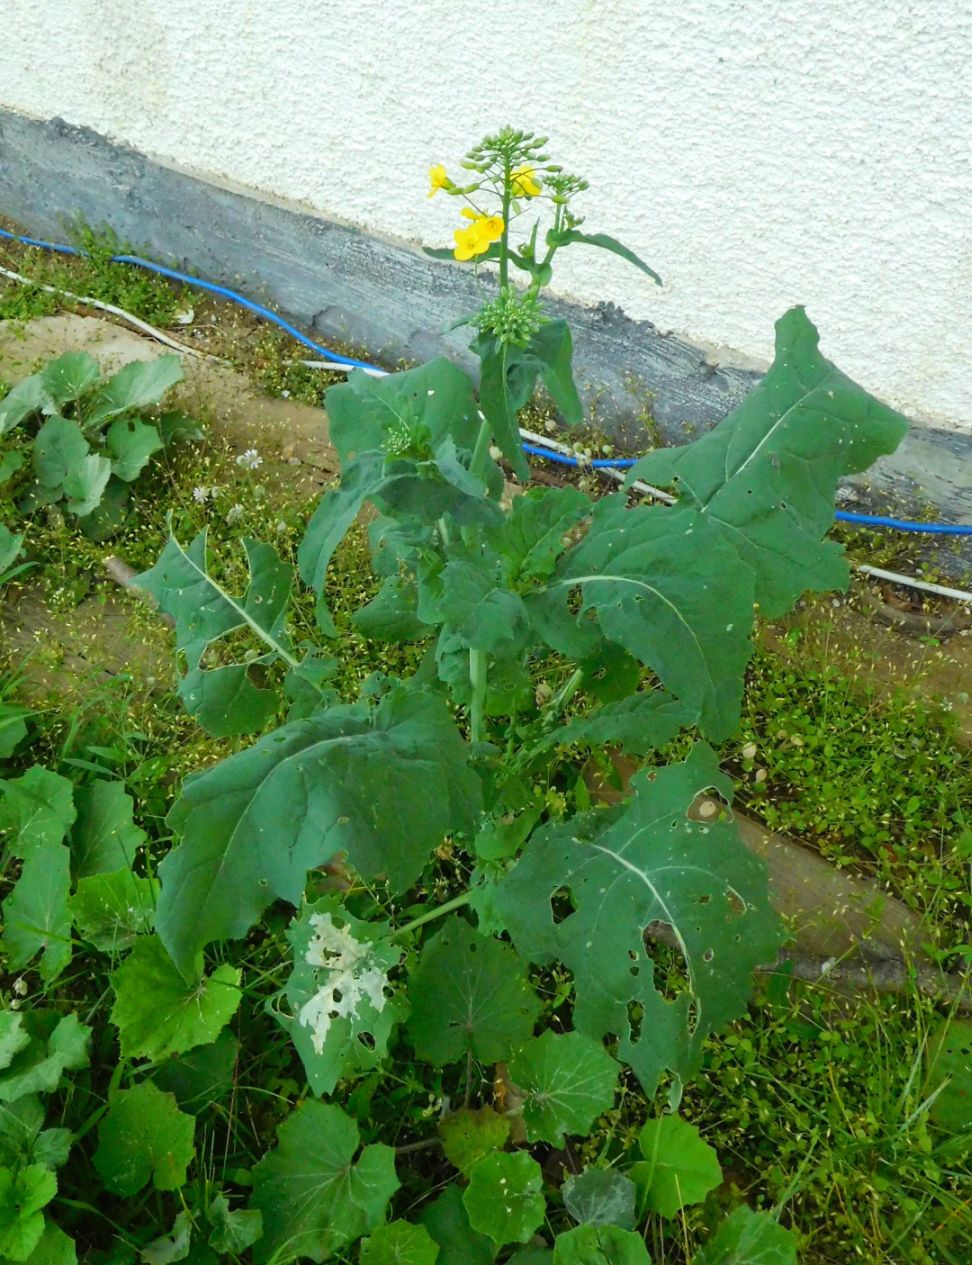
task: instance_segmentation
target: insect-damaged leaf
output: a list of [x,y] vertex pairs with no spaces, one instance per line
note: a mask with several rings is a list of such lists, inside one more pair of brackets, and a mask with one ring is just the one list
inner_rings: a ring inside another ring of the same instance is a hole
[[[728,784],[711,749],[697,744],[685,762],[639,774],[633,779],[634,797],[621,810],[595,811],[535,833],[523,857],[496,887],[495,912],[522,954],[540,965],[559,960],[573,971],[576,991],[575,1028],[595,1038],[614,1033],[619,1039],[617,1055],[632,1067],[650,1094],[664,1067],[683,1077],[697,1066],[704,1036],[745,1011],[754,968],[773,959],[784,936],[768,906],[765,864],[746,850],[731,822],[693,822],[686,814],[696,796],[710,786],[727,793]],[[687,989],[670,1002],[654,986],[651,960],[644,951],[644,931],[652,922],[665,925],[682,955]]]
[[794,307],[777,322],[775,362],[758,387],[712,431],[690,445],[657,450],[635,464],[627,484],[637,479],[678,486],[682,505],[698,510],[724,537],[756,573],[755,595],[765,616],[772,618],[788,610],[803,591],[845,588],[849,571],[840,545],[824,538],[833,521],[834,497],[839,477],[866,469],[878,456],[894,451],[907,429],[907,420],[862,389],[820,354],[817,331],[802,307]]
[[404,890],[419,875],[432,850],[450,830],[471,831],[479,808],[480,783],[467,764],[468,750],[441,699],[423,691],[399,686],[389,691],[372,710],[364,703],[340,706],[288,724],[207,771],[187,780],[168,821],[183,841],[159,866],[163,884],[157,917],[157,931],[181,970],[189,975],[196,952],[212,940],[242,936],[275,898],[299,905],[308,869],[325,863],[338,852],[346,852],[351,865],[369,879],[386,873],[393,890]]

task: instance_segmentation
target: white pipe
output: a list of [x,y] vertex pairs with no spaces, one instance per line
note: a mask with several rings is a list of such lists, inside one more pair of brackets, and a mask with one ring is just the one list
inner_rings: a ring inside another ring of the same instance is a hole
[[863,573],[899,584],[903,584],[959,601],[972,602],[972,592],[966,591],[921,580],[864,564],[856,564],[856,569]]

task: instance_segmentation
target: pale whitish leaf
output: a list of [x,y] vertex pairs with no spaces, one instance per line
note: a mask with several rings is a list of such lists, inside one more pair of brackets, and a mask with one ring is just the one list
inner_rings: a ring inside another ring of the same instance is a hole
[[693,1259],[692,1265],[797,1265],[796,1239],[768,1213],[754,1211],[744,1205],[733,1211],[721,1224],[714,1235]]
[[239,969],[223,963],[209,976],[200,976],[189,985],[167,954],[160,940],[155,935],[139,938],[131,952],[110,977],[116,995],[110,1018],[119,1030],[120,1047],[123,1058],[142,1057],[156,1061],[213,1041],[238,1008],[241,998]]
[[[92,1029],[80,1023],[74,1013],[59,1018],[51,1012],[33,1012],[23,1027],[29,1039],[26,1045],[20,1044],[22,1035],[19,1026],[7,1035],[8,1057],[12,1046],[15,1051],[0,1074],[0,1103],[10,1103],[30,1094],[53,1092],[58,1086],[65,1071],[88,1067],[88,1043]],[[4,1043],[0,1027],[0,1046]],[[5,1060],[0,1057],[0,1067]]]
[[245,663],[206,670],[202,662],[213,645],[228,634],[245,628],[270,651],[263,663],[278,657],[290,661],[285,624],[293,576],[290,567],[282,562],[271,546],[246,537],[242,542],[251,576],[244,598],[233,597],[211,573],[207,551],[207,532],[203,530],[186,549],[171,535],[155,567],[135,577],[133,584],[154,596],[162,611],[175,620],[177,649],[184,654],[188,671],[180,682],[179,693],[187,710],[217,737],[256,731],[274,714],[277,704],[276,692],[258,687],[249,679]]
[[440,1255],[436,1265],[491,1265],[496,1255],[488,1237],[472,1230],[463,1201],[462,1190],[456,1185],[450,1185],[433,1201],[423,1207],[420,1219],[440,1248]]
[[77,817],[71,831],[72,870],[78,879],[131,867],[138,849],[145,842],[145,832],[133,823],[134,800],[126,793],[124,781],[100,779],[77,790],[75,794]]
[[39,374],[40,383],[55,405],[59,407],[77,400],[93,388],[99,381],[100,373],[97,361],[88,353],[83,351],[66,354],[48,363]]
[[263,1235],[254,1246],[254,1260],[260,1265],[272,1260],[274,1265],[285,1265],[301,1257],[320,1263],[371,1231],[383,1220],[390,1199],[400,1185],[395,1173],[393,1149],[380,1143],[364,1147],[358,1155],[360,1139],[357,1124],[337,1106],[309,1100],[289,1116],[278,1128],[278,1145],[253,1168],[252,1206],[263,1215]]
[[172,1265],[187,1258],[190,1252],[193,1223],[193,1218],[187,1210],[178,1213],[169,1232],[152,1240],[141,1249],[141,1258],[149,1265]]
[[183,379],[179,356],[167,354],[150,361],[130,363],[113,376],[97,394],[86,414],[86,420],[91,425],[100,425],[126,412],[142,409],[159,402],[170,388]]
[[462,1198],[473,1229],[488,1236],[498,1246],[511,1243],[526,1243],[545,1219],[546,1203],[542,1192],[543,1178],[539,1164],[523,1151],[514,1153],[495,1153],[484,1158],[470,1172],[468,1185]]
[[403,950],[386,939],[388,924],[358,920],[345,911],[336,897],[327,897],[310,905],[289,925],[286,936],[293,949],[293,968],[283,992],[287,1013],[277,1003],[271,1010],[290,1036],[300,1057],[314,1094],[331,1094],[339,1079],[374,1066],[385,1056],[392,1031],[402,1014],[402,1008],[387,986],[387,975],[400,961]]
[[583,1225],[559,1235],[554,1244],[553,1265],[652,1265],[643,1237],[637,1233],[611,1225]]
[[817,331],[802,307],[792,308],[776,324],[776,360],[757,388],[717,427],[689,446],[658,449],[633,466],[628,478],[678,487],[682,505],[692,507],[713,525],[756,573],[755,595],[767,619],[787,611],[803,591],[846,587],[849,570],[838,543],[823,540],[833,521],[834,497],[839,477],[864,470],[883,454],[893,452],[908,428],[905,418],[870,395],[820,354]]
[[403,891],[417,878],[436,845],[452,830],[471,831],[481,802],[479,781],[467,765],[468,753],[443,700],[419,690],[395,687],[371,710],[366,704],[342,705],[284,727],[184,784],[183,794],[167,820],[182,841],[159,866],[163,884],[157,916],[157,930],[182,971],[190,973],[196,952],[212,940],[242,936],[276,897],[299,905],[308,870],[345,851],[352,866],[369,879],[386,873],[393,890]]
[[412,1224],[403,1220],[396,1220],[380,1226],[362,1244],[359,1256],[360,1265],[435,1265],[440,1255],[439,1248],[424,1226]]
[[157,890],[151,880],[134,874],[126,868],[107,874],[97,874],[79,880],[68,904],[77,932],[92,945],[103,952],[118,953],[129,947],[136,937],[152,930]]
[[611,1224],[630,1230],[636,1226],[636,1185],[618,1170],[588,1167],[579,1174],[568,1177],[562,1188],[565,1207],[573,1219],[580,1224],[596,1225]]
[[40,955],[36,967],[43,981],[50,983],[65,969],[72,957],[71,932],[72,921],[68,903],[70,888],[70,853],[62,844],[50,844],[46,848],[33,850],[23,863],[20,876],[11,892],[3,902],[3,943],[11,969],[21,970]]
[[110,1192],[126,1198],[133,1196],[151,1180],[157,1191],[176,1191],[185,1183],[187,1170],[195,1154],[194,1137],[195,1119],[180,1111],[173,1096],[160,1091],[149,1081],[143,1081],[132,1089],[119,1091],[110,1099],[108,1112],[98,1126],[98,1144],[92,1162]]
[[9,843],[13,855],[25,859],[30,855],[62,841],[76,817],[72,785],[69,780],[40,766],[34,766],[19,778],[0,783],[0,827],[12,833]]
[[485,1064],[500,1061],[530,1037],[541,1004],[528,983],[525,965],[509,945],[482,935],[460,917],[452,917],[426,945],[410,986],[412,1009],[406,1026],[418,1056],[436,1065],[457,1061],[470,1053]]
[[[751,570],[717,528],[696,511],[673,512],[663,505],[628,507],[625,495],[618,493],[596,502],[590,527],[582,541],[562,557],[545,588],[531,594],[535,631],[555,649],[584,659],[589,651],[573,644],[571,628],[589,629],[587,611],[594,611],[601,633],[654,671],[666,688],[699,714],[699,724],[707,735],[719,740],[735,730],[738,723],[743,674],[752,649],[750,634],[753,624],[753,578]],[[573,593],[580,593],[580,611],[572,617],[567,602]]]
[[543,1141],[562,1146],[565,1133],[580,1135],[588,1133],[596,1118],[613,1104],[620,1069],[615,1059],[596,1041],[578,1032],[558,1033],[548,1030],[522,1047],[515,1055],[509,1066],[510,1079],[524,1093],[523,1117],[530,1142]]
[[674,1218],[684,1207],[703,1202],[708,1193],[722,1183],[722,1173],[715,1150],[702,1139],[696,1126],[673,1114],[650,1120],[642,1129],[639,1140],[645,1160],[632,1166],[630,1176],[639,1188],[639,1200],[642,1211],[647,1210],[666,1218]]
[[[773,960],[784,937],[768,902],[765,864],[745,849],[732,822],[695,822],[687,814],[697,794],[713,787],[728,796],[730,788],[711,749],[698,744],[685,762],[639,774],[633,780],[634,797],[618,810],[591,812],[535,832],[524,855],[497,886],[494,896],[495,914],[525,958],[541,964],[560,961],[573,971],[576,993],[574,1027],[597,1040],[609,1033],[619,1037],[618,1056],[629,1063],[651,1094],[664,1067],[683,1077],[696,1068],[705,1036],[745,1012],[755,967]],[[651,960],[644,952],[644,929],[656,921],[669,927],[684,961],[688,988],[670,1002],[654,986]]]

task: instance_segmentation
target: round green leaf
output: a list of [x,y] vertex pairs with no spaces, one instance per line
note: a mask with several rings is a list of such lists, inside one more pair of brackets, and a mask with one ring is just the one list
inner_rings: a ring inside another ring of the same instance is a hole
[[939,1091],[930,1109],[930,1117],[940,1127],[954,1133],[962,1132],[972,1126],[972,1019],[952,1018],[945,1021],[929,1041],[927,1052],[928,1076],[927,1092]]
[[109,1110],[99,1125],[99,1139],[93,1162],[109,1190],[124,1197],[130,1197],[139,1191],[151,1178],[156,1189],[163,1191],[177,1190],[185,1183],[187,1169],[194,1156],[194,1118],[180,1111],[173,1095],[159,1091],[150,1081],[144,1081],[131,1089],[118,1092],[110,1099]]
[[110,977],[117,996],[110,1016],[119,1030],[122,1057],[143,1057],[157,1060],[212,1042],[239,1007],[241,970],[224,963],[209,976],[189,985],[172,962],[160,940],[153,935],[138,939],[133,950]]
[[378,1227],[362,1246],[359,1257],[360,1265],[435,1265],[440,1253],[440,1249],[424,1226],[412,1224],[403,1220],[397,1220]]
[[595,1225],[612,1224],[628,1230],[634,1229],[637,1221],[636,1210],[637,1188],[631,1180],[615,1170],[589,1167],[579,1175],[568,1177],[562,1188],[565,1207],[573,1219],[580,1224]]
[[582,1225],[558,1236],[554,1244],[553,1265],[651,1265],[649,1254],[641,1236],[631,1231],[612,1225]]
[[797,1265],[796,1243],[792,1234],[767,1213],[755,1212],[743,1204],[722,1222],[714,1236],[694,1259],[693,1265]]
[[715,1150],[702,1139],[696,1126],[674,1115],[666,1115],[648,1122],[642,1129],[639,1140],[646,1162],[633,1165],[630,1175],[640,1189],[642,1208],[671,1219],[684,1207],[702,1202],[722,1181],[722,1173]]
[[451,1185],[446,1188],[438,1198],[424,1206],[421,1215],[421,1221],[441,1250],[437,1265],[492,1265],[495,1253],[489,1238],[472,1230],[463,1200],[463,1193],[459,1186]]
[[529,1141],[546,1141],[556,1145],[563,1145],[565,1133],[585,1134],[598,1116],[613,1104],[620,1067],[599,1042],[576,1032],[557,1034],[549,1030],[525,1045],[516,1055],[509,1067],[510,1078],[524,1093],[523,1115]]
[[472,1227],[491,1238],[496,1245],[527,1242],[544,1220],[546,1205],[542,1190],[542,1174],[539,1164],[526,1153],[496,1153],[481,1160],[471,1171],[463,1200]]
[[439,1130],[446,1156],[453,1165],[465,1174],[483,1157],[504,1147],[510,1133],[510,1120],[487,1105],[477,1109],[463,1108],[446,1116],[440,1123]]
[[458,1061],[470,1052],[484,1064],[505,1060],[514,1049],[529,1038],[541,1004],[528,984],[525,965],[512,948],[493,938],[484,937],[462,918],[454,917],[426,945],[417,971],[411,980],[412,1010],[407,1027],[418,1055],[434,1065]]

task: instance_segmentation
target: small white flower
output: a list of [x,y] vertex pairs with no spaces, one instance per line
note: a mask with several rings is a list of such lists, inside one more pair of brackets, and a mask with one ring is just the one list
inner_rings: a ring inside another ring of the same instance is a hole
[[13,1011],[19,1010],[22,1004],[20,998],[15,997],[10,1000],[9,1005],[9,1009]]
[[28,985],[26,979],[21,976],[16,979],[13,986],[13,990],[15,994],[20,997],[26,996],[28,992]]
[[198,486],[192,489],[193,500],[198,504],[205,504],[213,495],[214,489],[203,486]]
[[262,458],[254,447],[248,450],[236,457],[236,464],[246,469],[254,470],[262,464]]
[[289,390],[283,389],[280,394],[283,399],[289,399],[291,394]]
[[280,519],[275,526],[275,530],[277,534],[282,535],[288,533],[288,526],[286,522]]
[[226,522],[231,525],[237,522],[243,516],[244,512],[243,506],[237,503],[230,507],[226,514]]

